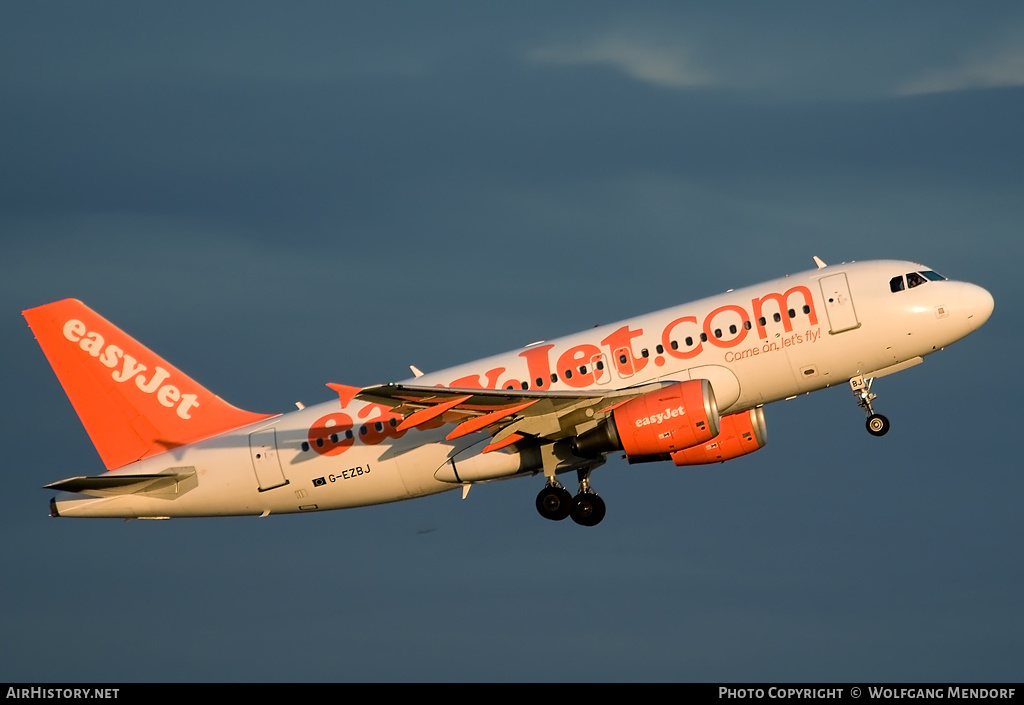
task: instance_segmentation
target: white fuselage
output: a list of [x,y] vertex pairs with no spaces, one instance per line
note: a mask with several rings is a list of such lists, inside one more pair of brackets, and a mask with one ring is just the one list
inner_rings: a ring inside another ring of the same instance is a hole
[[[890,290],[891,278],[928,269],[913,262],[876,261],[819,268],[611,324],[408,380],[418,385],[462,388],[576,390],[625,388],[658,381],[710,380],[722,415],[732,414],[792,396],[901,369],[971,333],[989,318],[993,300],[986,290],[966,282],[936,281],[897,291]],[[268,514],[347,508],[395,501],[455,489],[461,485],[435,479],[435,473],[454,455],[474,452],[488,443],[490,436],[482,431],[447,442],[452,425],[398,432],[395,427],[401,419],[380,405],[333,400],[285,414],[118,468],[112,474],[152,474],[194,469],[195,481],[185,491],[58,500],[60,516],[127,516],[148,517]]]

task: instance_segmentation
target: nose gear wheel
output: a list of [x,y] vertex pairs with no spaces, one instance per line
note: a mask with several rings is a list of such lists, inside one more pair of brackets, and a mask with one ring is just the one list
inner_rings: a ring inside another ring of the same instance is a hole
[[888,420],[885,416],[878,414],[872,414],[867,418],[866,427],[868,432],[875,436],[883,436],[888,432],[890,424]]
[[874,378],[865,379],[862,375],[850,379],[850,385],[857,399],[857,403],[868,415],[866,426],[869,433],[879,437],[885,435],[889,430],[891,422],[883,415],[875,413],[872,406],[872,402],[878,396],[870,391]]

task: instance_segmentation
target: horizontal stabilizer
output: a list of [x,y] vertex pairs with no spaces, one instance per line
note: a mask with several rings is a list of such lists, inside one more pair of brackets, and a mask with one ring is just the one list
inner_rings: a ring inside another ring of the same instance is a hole
[[43,486],[47,489],[105,497],[131,494],[156,496],[170,499],[181,495],[198,486],[195,467],[173,468],[167,472],[156,474],[107,474],[96,476],[77,476]]

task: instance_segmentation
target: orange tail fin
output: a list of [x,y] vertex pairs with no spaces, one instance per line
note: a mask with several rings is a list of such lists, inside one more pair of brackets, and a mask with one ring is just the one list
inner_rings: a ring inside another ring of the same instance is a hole
[[242,410],[227,403],[122,331],[78,300],[66,299],[27,310],[23,314],[108,470],[193,442],[270,417]]

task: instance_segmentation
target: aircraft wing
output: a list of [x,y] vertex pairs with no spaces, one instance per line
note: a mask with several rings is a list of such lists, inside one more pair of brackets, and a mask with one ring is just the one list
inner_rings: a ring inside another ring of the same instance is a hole
[[595,427],[615,407],[628,400],[668,386],[672,382],[660,382],[624,389],[574,391],[502,390],[417,386],[394,383],[364,388],[354,392],[354,398],[388,407],[395,413],[404,416],[397,430],[414,428],[438,421],[459,424],[446,437],[450,440],[484,429],[495,438],[483,451],[493,451],[529,437],[552,441],[578,435]]

